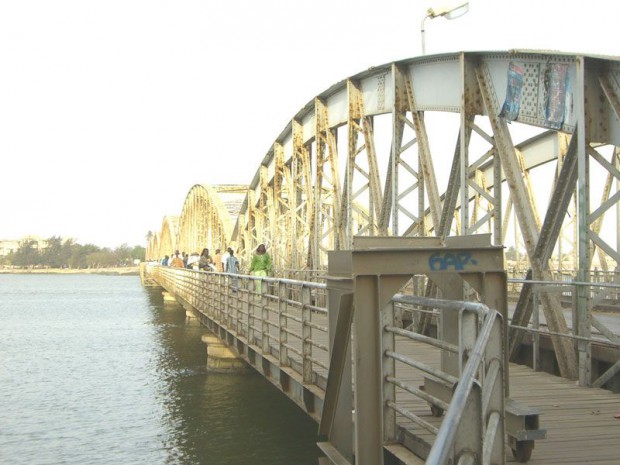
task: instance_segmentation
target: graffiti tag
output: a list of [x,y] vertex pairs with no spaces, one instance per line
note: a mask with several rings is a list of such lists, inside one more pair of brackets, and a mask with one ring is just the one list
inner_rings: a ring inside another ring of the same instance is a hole
[[436,252],[430,256],[428,262],[429,268],[433,271],[443,271],[451,269],[457,270],[464,270],[468,264],[475,265],[477,264],[477,260],[468,252],[453,253],[447,252]]

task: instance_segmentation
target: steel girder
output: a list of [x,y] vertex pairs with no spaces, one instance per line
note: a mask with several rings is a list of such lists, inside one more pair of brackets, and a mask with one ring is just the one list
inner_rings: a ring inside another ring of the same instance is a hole
[[[491,80],[489,76],[488,69],[483,63],[476,70],[476,74],[480,87],[481,92],[493,130],[497,149],[510,191],[519,225],[530,261],[530,265],[535,279],[548,281],[552,279],[548,269],[548,263],[535,253],[539,237],[540,221],[535,209],[532,194],[528,187],[521,164],[519,162],[506,121],[498,116],[499,110],[495,104]],[[552,336],[555,351],[561,374],[575,380],[577,376],[577,363],[571,341],[559,336]],[[568,329],[558,297],[548,293],[542,293],[543,307],[550,330],[556,333],[569,334]]]

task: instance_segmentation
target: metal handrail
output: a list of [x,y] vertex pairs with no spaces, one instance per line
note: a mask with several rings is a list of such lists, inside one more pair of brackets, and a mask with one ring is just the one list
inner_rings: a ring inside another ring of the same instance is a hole
[[[476,378],[493,332],[497,328],[501,328],[501,314],[483,304],[475,302],[452,301],[405,295],[398,295],[393,298],[393,303],[397,303],[459,312],[462,328],[464,313],[470,313],[472,318],[482,320],[476,340],[470,350],[420,335],[416,333],[388,325],[384,326],[385,331],[416,341],[430,344],[441,349],[468,355],[468,360],[458,378],[389,350],[384,351],[385,356],[401,362],[429,374],[435,378],[456,387],[449,405],[433,396],[391,376],[386,376],[386,381],[444,410],[448,409],[426,461],[429,464],[444,464],[455,458],[454,446],[460,423],[475,385],[483,388],[478,390],[481,420],[488,421],[484,437],[482,454],[488,464],[499,439],[498,432],[503,426],[503,400],[492,405],[494,390],[500,387],[503,394],[503,357],[491,358],[488,362],[488,371],[484,376],[484,386]],[[426,422],[411,412],[398,406],[393,401],[387,400],[386,406],[426,429]],[[495,353],[502,353],[501,347],[494,347]],[[503,440],[503,430],[501,434]]]
[[[327,333],[328,327],[310,321],[313,314],[327,315],[327,309],[303,298],[305,288],[314,295],[326,289],[326,284],[283,278],[262,277],[178,268],[172,268],[159,265],[151,265],[152,272],[160,275],[163,280],[162,285],[191,304],[196,303],[196,309],[246,339],[248,344],[253,344],[270,351],[278,346],[285,365],[295,369],[296,365],[288,360],[289,352],[301,358],[302,367],[298,372],[301,376],[317,371],[311,367],[327,368],[325,364],[312,355],[313,349],[329,352],[328,346],[312,338],[312,331]],[[262,292],[257,292],[251,282],[262,281]],[[290,290],[283,296],[279,294],[278,288],[282,284]],[[298,324],[298,329],[288,327],[289,320]],[[229,292],[234,279],[236,295]],[[299,295],[298,301],[290,293]]]
[[487,310],[478,338],[461,375],[459,382],[454,392],[448,409],[441,427],[427,459],[427,463],[432,464],[442,464],[447,462],[456,438],[457,425],[460,423],[467,399],[476,381],[476,374],[483,359],[485,348],[490,338],[493,327],[497,318],[502,318],[498,311],[491,311],[488,307],[484,306]]

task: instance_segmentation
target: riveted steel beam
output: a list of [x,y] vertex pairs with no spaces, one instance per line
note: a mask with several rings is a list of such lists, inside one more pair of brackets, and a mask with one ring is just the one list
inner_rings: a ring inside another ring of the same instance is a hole
[[[554,187],[547,211],[534,254],[537,260],[543,263],[547,263],[551,256],[560,235],[563,222],[576,186],[577,176],[577,136],[573,136],[562,164],[558,179]],[[520,326],[528,326],[533,310],[532,297],[533,285],[524,283],[512,319],[513,325]],[[510,330],[510,343],[509,352],[511,358],[515,358],[524,335],[522,331]],[[532,274],[530,269],[527,279],[532,279]]]
[[[548,270],[548,264],[540,261],[535,252],[539,236],[539,225],[533,208],[531,204],[531,197],[526,186],[507,124],[503,119],[498,116],[499,112],[495,105],[496,98],[486,64],[482,63],[475,69],[482,96],[493,131],[497,149],[506,178],[524,242],[530,261],[535,279],[551,280]],[[571,342],[555,335],[552,339],[561,375],[572,379],[577,379],[577,363]],[[541,297],[545,314],[550,330],[562,334],[568,334],[568,328],[558,298],[548,293],[543,293]]]
[[[441,212],[441,202],[437,184],[426,127],[424,121],[424,113],[418,110],[411,80],[408,74],[403,74],[404,78],[404,84],[408,103],[418,143],[418,153],[420,161],[420,168],[421,174],[424,180],[424,185],[429,198],[429,205],[434,229],[439,224]],[[419,198],[423,200],[424,196],[420,194]],[[423,203],[421,211],[425,211]]]

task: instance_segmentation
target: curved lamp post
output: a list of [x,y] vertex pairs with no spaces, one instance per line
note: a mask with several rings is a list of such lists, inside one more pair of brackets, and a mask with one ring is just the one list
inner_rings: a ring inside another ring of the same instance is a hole
[[428,9],[421,23],[421,33],[422,55],[425,55],[425,20],[428,18],[433,19],[439,17],[444,17],[450,20],[458,18],[469,11],[469,1],[464,2],[460,1],[461,2],[446,2],[436,7]]

